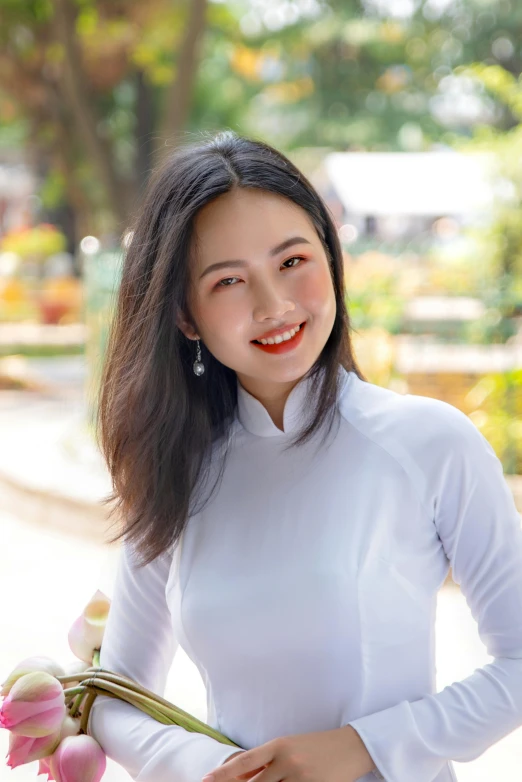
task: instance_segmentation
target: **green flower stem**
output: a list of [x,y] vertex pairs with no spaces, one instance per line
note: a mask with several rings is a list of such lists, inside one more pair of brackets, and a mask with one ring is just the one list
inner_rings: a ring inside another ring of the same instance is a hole
[[73,681],[77,681],[81,683],[82,679],[89,678],[93,674],[86,671],[86,672],[71,674],[60,676],[56,676],[55,678],[62,683],[68,683]]
[[104,671],[96,674],[83,677],[82,686],[98,694],[107,695],[121,699],[129,703],[163,724],[175,724],[191,732],[198,732],[209,736],[222,743],[233,746],[239,746],[219,731],[212,728],[205,723],[129,679]]
[[87,726],[91,709],[94,702],[97,696],[96,692],[89,691],[86,696],[84,707],[81,718],[80,722],[80,726],[79,733],[87,734]]
[[162,703],[142,692],[138,684],[132,687],[117,681],[117,677],[114,677],[116,681],[108,677],[97,677],[91,680],[96,687],[100,689],[107,689],[119,696],[119,697],[131,700],[137,703],[141,703],[145,706],[150,706],[159,713],[168,713],[178,710],[172,704]]
[[116,674],[101,668],[88,668],[84,672],[57,676],[54,677],[62,683],[68,683],[73,681],[81,683],[86,679],[89,679],[100,673],[107,673],[121,681],[121,683],[131,683],[139,687],[133,680],[120,674]]
[[[170,712],[174,709],[179,716],[191,721],[200,722],[189,713],[186,712],[158,695],[128,678],[108,671],[103,671],[96,675],[96,680],[100,679],[118,684],[132,690],[137,693],[142,694],[162,705],[166,707]],[[207,723],[199,723],[203,726]]]
[[73,701],[70,709],[70,713],[71,717],[75,717],[83,700],[86,694],[85,691],[81,691],[76,697]]
[[[103,669],[98,669],[94,677],[88,670],[79,674],[74,674],[75,680],[79,680],[83,687],[88,681],[101,686],[101,681],[107,681],[133,691],[148,698],[165,707],[171,712],[173,710],[181,717],[191,722],[198,723],[201,728],[207,724],[199,721],[190,714],[179,708],[163,698],[133,681],[127,677],[107,671]],[[62,683],[73,677],[68,676],[57,677]],[[66,693],[75,694],[76,688],[71,688],[65,691]]]
[[123,699],[133,700],[133,704],[141,704],[152,709],[161,714],[165,714],[173,719],[183,721],[183,727],[189,726],[194,730],[201,728],[213,729],[190,715],[180,714],[178,708],[171,704],[167,705],[158,702],[155,698],[138,691],[129,690],[129,688],[118,683],[108,681],[100,677],[90,678],[88,684],[94,684],[98,689],[107,690],[114,693]]
[[70,688],[65,689],[64,692],[66,699],[82,693],[83,693],[83,687],[79,686],[78,687]]
[[107,696],[119,700],[123,700],[141,711],[147,714],[160,723],[167,725],[175,724],[168,716],[156,710],[150,706],[146,706],[136,701],[130,696],[123,697],[112,692],[89,685],[88,688],[90,692],[96,696],[99,695]]

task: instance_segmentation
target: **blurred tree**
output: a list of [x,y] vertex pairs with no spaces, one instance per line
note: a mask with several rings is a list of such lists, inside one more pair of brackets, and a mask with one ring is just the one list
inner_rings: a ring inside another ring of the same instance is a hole
[[496,188],[494,208],[489,223],[475,228],[470,233],[475,237],[477,253],[488,259],[488,290],[484,291],[483,297],[496,317],[487,326],[487,341],[504,342],[517,331],[515,319],[522,314],[522,79],[498,64],[475,63],[458,71],[462,76],[477,84],[496,104],[504,109],[502,116],[512,118],[509,129],[480,125],[475,126],[472,137],[464,140],[454,136],[453,145],[460,150],[485,153],[491,155],[492,186]]
[[[257,76],[264,69],[278,75],[274,85],[262,85],[259,97],[251,106],[251,125],[264,128],[288,147],[315,145],[320,147],[411,150],[425,149],[433,142],[444,141],[448,130],[469,135],[477,122],[505,128],[517,123],[508,108],[457,72],[459,66],[478,61],[501,65],[515,75],[521,73],[522,63],[519,41],[522,34],[522,7],[517,0],[455,0],[451,2],[375,0],[336,0],[257,2],[243,2],[249,20],[248,51],[271,54],[275,62],[267,68],[266,57],[256,65],[246,55],[236,63],[245,73],[252,72]],[[294,6],[303,11],[293,24],[285,24]],[[309,18],[303,9],[313,8]]]
[[425,149],[434,141],[451,141],[451,133],[469,137],[477,123],[507,130],[519,121],[506,101],[461,70],[461,66],[481,60],[488,66],[498,65],[517,79],[521,69],[522,7],[513,0],[459,0],[453,2],[368,0],[148,0],[0,0],[0,65],[4,76],[0,90],[0,131],[8,126],[23,137],[45,182],[42,193],[46,206],[73,205],[78,235],[111,229],[119,235],[153,167],[172,146],[183,141],[184,133],[229,126],[266,139],[288,152],[306,146],[330,149]]
[[154,148],[154,136],[160,126],[160,138],[177,137],[185,127],[191,110],[194,83],[199,65],[201,39],[206,25],[207,0],[176,2],[153,0],[144,5],[133,0],[27,0],[5,0],[0,6],[0,65],[5,76],[2,87],[12,120],[23,119],[35,169],[48,177],[43,193],[49,204],[56,204],[64,198],[73,204],[83,233],[99,228],[122,228],[138,193],[142,188],[161,146]]

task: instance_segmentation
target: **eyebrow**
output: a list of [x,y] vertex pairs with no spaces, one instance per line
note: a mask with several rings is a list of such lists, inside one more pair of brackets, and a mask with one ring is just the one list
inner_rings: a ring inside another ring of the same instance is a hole
[[[200,276],[200,279],[213,271],[225,268],[234,267],[243,267],[247,265],[246,261],[239,259],[233,259],[214,263],[209,265]],[[282,242],[270,250],[269,255],[273,257],[280,253],[286,249],[297,244],[311,244],[311,242],[305,238],[300,236],[294,236]]]

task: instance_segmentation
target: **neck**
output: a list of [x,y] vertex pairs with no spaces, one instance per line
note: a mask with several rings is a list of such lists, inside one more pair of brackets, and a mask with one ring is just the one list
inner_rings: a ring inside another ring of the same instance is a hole
[[252,378],[238,374],[238,379],[243,388],[254,397],[261,402],[267,411],[276,427],[284,431],[283,419],[286,401],[292,390],[302,378],[286,383],[267,383],[261,382],[256,378]]

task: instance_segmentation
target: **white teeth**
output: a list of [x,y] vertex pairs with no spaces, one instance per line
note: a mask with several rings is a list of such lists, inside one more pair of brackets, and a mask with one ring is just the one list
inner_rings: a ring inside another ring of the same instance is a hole
[[265,345],[268,344],[278,344],[284,341],[289,341],[300,329],[300,325],[294,329],[285,332],[281,335],[277,335],[275,338],[271,337],[266,339],[261,339],[258,341]]

